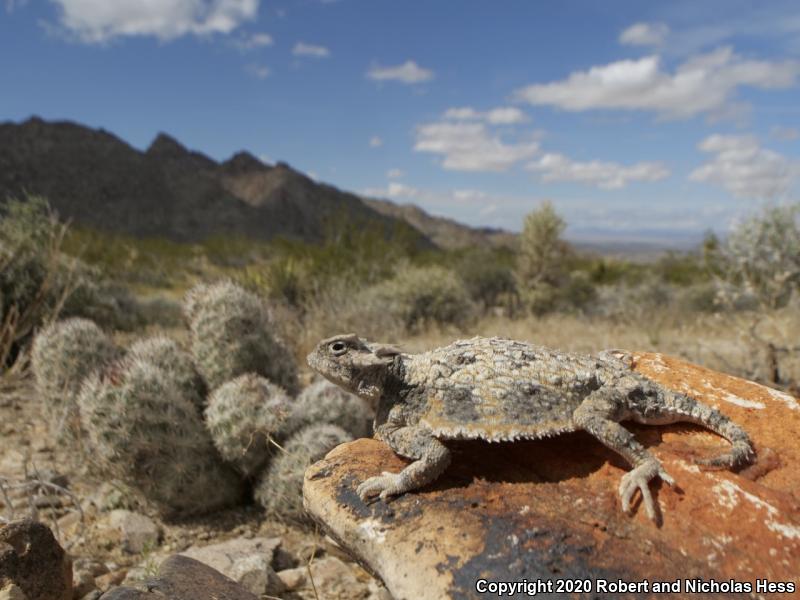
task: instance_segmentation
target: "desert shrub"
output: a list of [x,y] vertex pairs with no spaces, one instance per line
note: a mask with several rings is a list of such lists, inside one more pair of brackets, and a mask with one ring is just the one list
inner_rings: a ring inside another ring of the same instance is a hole
[[118,478],[140,492],[165,516],[174,517],[205,513],[240,502],[243,492],[242,482],[232,469],[223,463],[193,403],[183,395],[177,383],[163,370],[146,361],[126,358],[100,374],[90,375],[84,382],[79,395],[81,420],[93,451],[92,456],[101,473]]
[[721,244],[706,243],[706,255],[713,271],[717,273],[720,300],[728,305],[734,303],[743,296],[753,298],[764,309],[776,309],[787,305],[793,294],[800,290],[800,204],[768,207],[735,225],[727,239]]
[[90,375],[101,370],[118,357],[120,353],[108,336],[93,321],[77,318],[54,322],[42,330],[34,338],[31,354],[31,362],[37,396],[43,401],[53,434],[59,438],[80,439],[80,423],[78,405],[78,396],[83,380]]
[[369,437],[372,432],[372,420],[374,416],[373,412],[361,398],[344,390],[338,386],[324,379],[320,379],[308,386],[300,393],[292,406],[291,415],[285,426],[286,431],[293,433],[309,425],[324,423],[339,426],[355,438]]
[[297,370],[291,352],[277,335],[275,323],[268,309],[256,295],[229,281],[224,281],[211,285],[203,285],[188,292],[184,304],[184,312],[190,324],[192,354],[196,365],[211,389],[246,373],[258,373],[287,390],[291,396],[298,392]]
[[591,314],[601,317],[627,322],[641,322],[669,304],[674,299],[674,289],[652,276],[634,285],[624,283],[597,287],[596,301],[592,303]]
[[571,254],[571,248],[561,237],[566,226],[565,222],[555,211],[550,202],[544,202],[539,208],[526,216],[519,242],[519,250],[515,272],[515,276],[521,300],[534,314],[541,314],[555,309],[563,298],[563,289],[568,283],[568,275],[567,264]]
[[284,451],[274,458],[257,482],[254,492],[255,498],[266,510],[268,516],[301,523],[308,523],[309,519],[303,508],[302,487],[305,471],[310,465],[319,460],[335,447],[352,439],[350,435],[338,426],[326,424],[316,424],[308,426],[289,438],[284,445]]
[[361,301],[365,304],[369,314],[378,313],[375,318],[386,318],[399,320],[407,330],[414,331],[428,324],[453,325],[464,325],[474,314],[474,306],[462,280],[452,271],[440,266],[404,266],[399,269],[394,277],[365,290]]
[[292,408],[290,399],[282,389],[257,375],[249,373],[225,383],[211,393],[205,413],[205,421],[213,441],[221,456],[247,478],[258,474],[275,449],[271,442],[282,440],[281,432],[285,427]]
[[501,249],[476,249],[465,253],[457,259],[453,267],[460,277],[470,298],[484,310],[497,306],[508,306],[517,292],[512,268],[513,258],[509,251]]
[[0,219],[0,322],[2,329],[0,344],[0,359],[3,366],[15,358],[20,348],[30,337],[35,328],[46,321],[56,319],[64,302],[74,290],[72,274],[75,268],[75,261],[71,261],[61,254],[60,249],[66,227],[60,224],[45,200],[31,195],[24,200],[9,200],[2,208]]

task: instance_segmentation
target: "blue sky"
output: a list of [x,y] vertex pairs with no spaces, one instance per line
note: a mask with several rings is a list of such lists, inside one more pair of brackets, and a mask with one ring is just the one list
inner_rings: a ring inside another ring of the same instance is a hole
[[524,215],[544,199],[550,199],[569,224],[570,236],[663,241],[697,237],[708,227],[724,232],[733,220],[763,204],[800,200],[800,6],[797,2],[679,1],[536,2],[521,0],[0,0],[0,120],[20,121],[34,114],[50,119],[68,119],[109,130],[142,150],[163,130],[190,147],[220,160],[243,148],[269,162],[282,160],[318,179],[348,190],[417,204],[430,211],[472,224],[519,230]]

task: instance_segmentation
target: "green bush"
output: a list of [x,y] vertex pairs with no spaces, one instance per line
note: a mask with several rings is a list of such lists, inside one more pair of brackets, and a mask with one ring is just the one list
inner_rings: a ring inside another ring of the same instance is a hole
[[397,319],[408,331],[415,331],[429,324],[454,325],[463,325],[474,316],[475,309],[463,281],[452,271],[440,266],[406,266],[399,269],[394,277],[365,290],[363,300],[373,313],[378,312],[384,313],[386,317]]
[[533,314],[541,314],[555,309],[564,298],[563,289],[569,282],[567,266],[572,254],[571,248],[561,237],[566,226],[565,222],[555,211],[550,202],[544,202],[539,208],[526,216],[520,239],[515,275],[521,300]]

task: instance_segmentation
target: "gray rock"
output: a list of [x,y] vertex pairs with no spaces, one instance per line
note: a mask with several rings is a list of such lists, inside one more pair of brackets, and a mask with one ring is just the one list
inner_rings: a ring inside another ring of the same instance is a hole
[[156,547],[162,534],[158,525],[150,518],[141,514],[122,509],[112,510],[109,516],[109,525],[120,532],[123,549],[130,553],[137,554]]
[[72,600],[72,565],[70,559],[46,525],[27,519],[10,522],[0,528],[0,581],[6,584],[12,583],[19,587],[27,598],[39,600]]
[[197,560],[215,569],[239,583],[254,594],[278,595],[284,591],[284,587],[271,565],[274,554],[282,541],[278,538],[267,538],[261,537],[248,539],[241,537],[204,547],[192,547],[179,554]]
[[128,587],[117,587],[107,592],[98,598],[101,600],[156,600],[159,598],[163,598],[163,596],[156,596],[147,592]]
[[258,596],[252,593],[239,584],[209,566],[191,558],[180,555],[173,555],[164,561],[160,567],[158,576],[148,588],[153,592],[161,593],[171,600],[258,600]]

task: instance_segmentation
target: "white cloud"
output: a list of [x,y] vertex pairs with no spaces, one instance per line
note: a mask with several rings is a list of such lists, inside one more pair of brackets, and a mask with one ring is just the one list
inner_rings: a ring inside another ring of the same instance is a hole
[[304,56],[316,58],[325,58],[331,55],[329,49],[323,46],[308,44],[301,42],[297,42],[292,50],[292,54],[296,56]]
[[530,85],[517,91],[516,98],[534,105],[550,105],[570,111],[580,111],[592,109],[626,109],[654,111],[663,117],[674,118],[688,118],[705,112],[715,116],[730,111],[732,98],[738,87],[749,86],[764,89],[788,88],[794,85],[800,72],[800,61],[775,62],[743,59],[726,46],[706,54],[694,56],[679,66],[673,74],[661,69],[659,57],[654,55],[635,60],[624,60],[572,73],[567,79],[551,83]]
[[250,50],[273,45],[274,41],[270,35],[262,32],[263,33],[256,33],[249,35],[244,35],[234,42],[235,46],[242,50]]
[[714,134],[705,139],[697,146],[700,150],[715,155],[711,161],[696,169],[688,176],[691,181],[711,183],[719,185],[738,198],[766,199],[779,197],[787,192],[800,174],[800,162],[791,160],[773,151],[762,148],[756,138],[748,135],[740,136]]
[[372,136],[369,141],[369,146],[375,148],[379,147],[383,145],[383,139],[378,136]]
[[663,179],[670,175],[669,171],[662,163],[654,162],[641,162],[627,166],[612,162],[600,161],[578,162],[558,153],[547,153],[525,166],[525,169],[541,174],[541,179],[546,182],[571,181],[595,186],[604,189],[620,189],[626,187],[631,181],[655,181]]
[[391,179],[395,179],[402,178],[405,174],[401,169],[397,168],[393,168],[393,169],[388,170],[386,174],[387,178]]
[[259,79],[264,79],[268,77],[271,73],[271,69],[269,67],[255,63],[253,63],[246,66],[246,71],[251,75]]
[[538,152],[539,144],[535,141],[528,141],[517,143],[506,143],[487,129],[485,124],[478,122],[458,122],[440,121],[419,126],[416,131],[416,142],[413,150],[443,155],[442,165],[445,169],[463,171],[505,171],[520,161],[530,158]]
[[260,0],[51,0],[60,7],[59,22],[65,29],[87,43],[101,43],[120,36],[153,36],[163,40],[169,40],[188,34],[202,35],[216,33],[230,33],[243,23],[256,17]]
[[622,32],[619,37],[619,42],[627,45],[650,46],[657,46],[662,45],[670,31],[668,26],[663,23],[653,23],[639,22],[629,27]]
[[378,81],[397,81],[406,84],[413,84],[425,82],[434,79],[434,71],[420,67],[413,60],[409,60],[400,65],[389,67],[374,66],[367,72],[366,76],[371,79]]
[[781,141],[792,141],[800,139],[800,130],[793,127],[788,127],[776,126],[770,129],[770,136],[775,139]]
[[525,123],[530,120],[524,112],[515,107],[498,107],[485,112],[481,112],[477,111],[471,107],[459,107],[447,109],[444,114],[444,118],[455,120],[482,120],[492,124],[500,125]]

